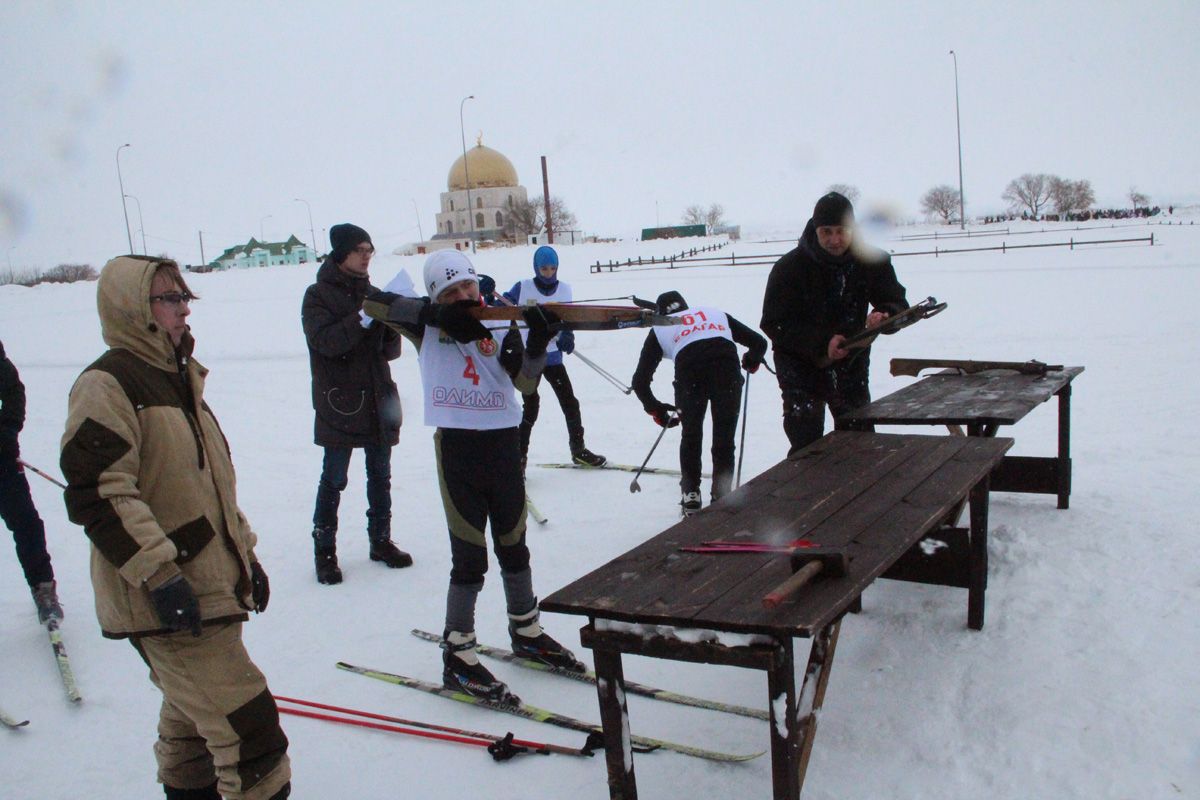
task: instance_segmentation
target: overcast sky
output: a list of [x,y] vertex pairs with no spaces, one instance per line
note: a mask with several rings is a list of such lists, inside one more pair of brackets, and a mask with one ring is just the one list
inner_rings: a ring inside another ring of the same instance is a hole
[[562,196],[586,233],[630,237],[644,226],[677,223],[687,205],[721,203],[729,221],[748,227],[800,228],[826,186],[839,181],[859,187],[862,205],[882,203],[916,216],[920,195],[934,184],[958,185],[952,48],[958,55],[964,178],[968,215],[999,211],[1006,182],[1025,171],[1091,179],[1100,205],[1122,205],[1133,184],[1158,204],[1200,202],[1199,2],[811,2],[400,3],[60,2],[5,0],[0,7],[0,245],[14,268],[102,262],[128,249],[116,165],[118,147],[125,192],[139,199],[128,207],[135,250],[170,254],[189,264],[200,261],[198,231],[204,231],[206,257],[257,236],[310,239],[306,199],[323,247],[330,224],[354,220],[387,250],[408,241],[430,236],[450,166],[461,153],[459,101],[469,146],[476,136],[511,159],[531,197],[541,193],[539,156],[548,158],[551,194]]

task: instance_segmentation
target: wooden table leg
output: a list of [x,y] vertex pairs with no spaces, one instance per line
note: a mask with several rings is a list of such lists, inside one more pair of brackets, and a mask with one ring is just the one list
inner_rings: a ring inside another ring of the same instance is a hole
[[1069,509],[1069,500],[1071,489],[1070,430],[1070,408],[1071,386],[1068,384],[1057,392],[1059,400],[1058,437],[1058,450],[1056,467],[1058,504],[1059,509]]
[[831,672],[833,659],[840,630],[841,616],[837,620],[823,627],[814,638],[801,688],[797,718],[800,731],[800,751],[796,785],[797,796],[802,788],[815,738],[819,711],[822,705]]
[[970,515],[970,549],[968,613],[968,627],[974,630],[981,630],[984,624],[985,594],[987,582],[988,564],[987,540],[989,491],[989,478],[985,477],[971,489],[969,497]]
[[627,740],[630,729],[624,684],[621,656],[619,651],[603,649],[593,649],[593,657],[597,682],[601,722],[603,730],[610,796],[614,800],[636,800],[637,794],[632,749]]
[[768,705],[770,716],[770,735],[772,766],[773,797],[777,800],[798,800],[803,779],[800,769],[801,724],[790,724],[798,718],[797,714],[793,646],[791,638],[779,641],[779,650],[774,664],[768,671]]

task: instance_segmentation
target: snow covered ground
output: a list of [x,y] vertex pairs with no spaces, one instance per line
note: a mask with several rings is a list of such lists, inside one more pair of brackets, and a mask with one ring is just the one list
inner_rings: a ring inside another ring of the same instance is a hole
[[[1195,621],[1200,599],[1197,400],[1196,298],[1200,295],[1200,225],[1127,225],[940,243],[940,247],[1155,236],[1155,242],[895,258],[911,301],[932,295],[950,303],[946,313],[877,344],[871,391],[879,397],[912,381],[886,374],[890,356],[1026,359],[1085,366],[1073,397],[1074,490],[1069,511],[1056,510],[1052,496],[994,495],[987,624],[981,633],[966,630],[963,591],[881,580],[864,595],[865,611],[845,621],[805,787],[806,798],[1088,798],[1200,798],[1200,634]],[[394,572],[367,560],[361,455],[342,505],[339,555],[346,580],[337,588],[314,581],[309,523],[321,453],[311,442],[309,375],[298,311],[312,268],[273,268],[188,277],[203,299],[192,307],[197,358],[212,369],[207,393],[233,448],[242,505],[260,537],[258,552],[272,579],[272,606],[246,626],[246,643],[276,693],[578,747],[580,735],[462,705],[338,671],[338,659],[438,681],[440,652],[408,634],[413,627],[440,631],[449,558],[429,431],[421,425],[416,358],[410,348],[393,367],[408,417],[394,455],[394,538],[417,560],[413,568]],[[67,618],[62,628],[85,702],[69,708],[10,545],[0,546],[0,707],[32,723],[20,732],[0,731],[4,798],[156,797],[152,751],[159,698],[131,646],[101,639],[93,613],[84,533],[66,520],[59,490],[31,474],[35,501],[44,518]],[[286,717],[296,798],[607,798],[603,758],[527,757],[497,765],[482,750]],[[629,473],[531,469],[528,489],[551,523],[530,529],[535,585],[543,596],[669,526],[677,519],[678,486],[671,477],[643,476],[641,494],[629,494]],[[0,337],[28,387],[29,417],[21,442],[25,460],[55,474],[69,388],[77,374],[102,351],[92,284],[0,288]],[[561,248],[562,276],[582,299],[680,290],[693,303],[714,304],[756,327],[768,266],[632,270],[590,275],[587,263],[678,252],[685,242],[615,243]],[[635,758],[642,797],[768,797],[770,758],[721,766],[665,752]],[[637,404],[576,359],[568,358],[591,448],[617,462],[640,464],[658,431]],[[736,752],[767,748],[766,723],[630,697],[633,732]],[[765,676],[757,671],[630,658],[624,666],[628,679],[741,704],[767,706]],[[775,380],[762,370],[751,379],[744,476],[753,476],[785,455]],[[585,686],[499,664],[493,669],[530,703],[597,720],[596,694]],[[645,331],[579,334],[578,351],[628,382]],[[1055,407],[1048,403],[1011,430],[1017,454],[1048,455],[1054,448]],[[566,426],[546,390],[530,463],[567,459]],[[531,247],[480,252],[475,263],[503,288],[531,273]],[[493,574],[478,606],[481,641],[506,644],[499,580]],[[402,266],[417,277],[422,259],[380,255],[371,270],[380,285]],[[549,631],[576,646],[580,618],[545,615]],[[744,240],[722,252],[780,254],[790,245]],[[651,464],[674,467],[677,434],[668,433]],[[670,365],[662,365],[654,389],[669,399]],[[926,249],[924,242],[889,241],[898,253]]]

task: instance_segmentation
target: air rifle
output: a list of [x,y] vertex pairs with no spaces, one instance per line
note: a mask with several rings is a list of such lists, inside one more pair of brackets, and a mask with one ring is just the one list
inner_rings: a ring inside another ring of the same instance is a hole
[[893,376],[907,375],[917,377],[923,369],[932,368],[955,369],[962,374],[972,374],[992,370],[1007,370],[1029,375],[1044,375],[1048,372],[1063,370],[1063,365],[1051,365],[1035,360],[1023,362],[988,361],[977,360],[941,359],[892,358],[890,364],[890,371]]
[[[940,303],[932,296],[888,317],[877,325],[866,327],[859,331],[844,337],[841,347],[846,350],[863,349],[870,346],[879,335],[894,333],[928,317],[936,315],[947,307],[947,302]],[[827,358],[820,361],[819,366],[826,367],[834,362]]]

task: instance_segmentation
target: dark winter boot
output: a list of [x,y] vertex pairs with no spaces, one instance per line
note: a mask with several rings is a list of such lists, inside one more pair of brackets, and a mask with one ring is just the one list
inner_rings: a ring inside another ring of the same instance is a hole
[[199,789],[184,789],[163,785],[165,795],[168,800],[221,800],[221,796],[217,789],[217,782],[215,781],[207,787]]
[[508,705],[519,705],[520,699],[509,691],[504,683],[496,679],[489,670],[480,663],[476,651],[476,638],[474,632],[445,631],[443,637],[443,684],[447,688],[491,701]]
[[520,615],[509,614],[509,630],[513,651],[516,655],[554,667],[565,669],[574,672],[585,672],[587,667],[568,650],[544,632],[540,624],[540,616],[536,604],[531,611]]
[[61,621],[63,617],[63,611],[56,595],[56,581],[52,580],[39,583],[30,588],[37,609],[38,619],[41,624],[47,624],[50,620]]
[[410,566],[413,562],[411,556],[407,553],[398,549],[390,539],[390,515],[379,517],[368,517],[368,532],[370,543],[370,560],[382,562],[390,568],[402,568]]
[[316,576],[319,583],[329,585],[341,583],[343,578],[336,556],[336,530],[324,527],[316,527],[313,531],[315,564]]
[[680,502],[682,516],[690,516],[700,511],[702,507],[702,499],[699,491],[693,491],[689,492],[684,492]]

